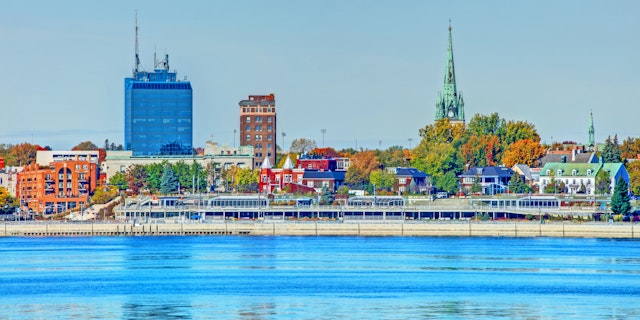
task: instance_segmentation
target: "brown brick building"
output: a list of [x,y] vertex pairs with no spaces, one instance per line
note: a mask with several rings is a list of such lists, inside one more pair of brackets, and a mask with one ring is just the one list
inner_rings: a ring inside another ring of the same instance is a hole
[[45,213],[60,212],[74,207],[86,206],[90,195],[96,188],[99,172],[96,163],[87,161],[73,160],[53,162],[48,166],[42,166],[35,164],[25,166],[23,171],[18,174],[17,179],[16,194],[21,203],[21,210],[30,210],[37,213]]
[[267,95],[250,95],[247,100],[243,100],[239,102],[240,112],[240,146],[246,146],[250,145],[254,147],[254,167],[259,168],[265,157],[268,157],[271,163],[275,163],[276,157],[276,110],[274,93]]

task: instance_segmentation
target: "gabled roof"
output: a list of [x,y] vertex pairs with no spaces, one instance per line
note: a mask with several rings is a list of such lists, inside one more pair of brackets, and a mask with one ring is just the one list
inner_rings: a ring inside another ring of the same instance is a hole
[[415,178],[425,178],[429,176],[429,175],[415,168],[408,168],[398,167],[400,168],[396,168],[396,172],[395,175],[398,176],[403,176]]
[[594,152],[588,152],[584,153],[577,153],[574,159],[570,153],[566,154],[547,154],[540,159],[540,165],[543,166],[547,163],[556,162],[560,163],[564,157],[566,163],[598,163],[599,160],[597,156]]
[[490,167],[478,167],[472,168],[468,170],[464,173],[458,177],[477,177],[475,176],[482,177],[510,177],[515,173],[510,168],[504,167],[488,166]]
[[532,172],[529,166],[525,164],[515,164],[513,168],[512,166],[512,170],[515,172],[519,171],[525,178],[525,180],[531,180],[533,179],[532,174]]

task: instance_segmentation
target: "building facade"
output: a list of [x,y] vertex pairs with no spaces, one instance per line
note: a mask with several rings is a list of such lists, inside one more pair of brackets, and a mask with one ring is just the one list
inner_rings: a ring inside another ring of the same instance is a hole
[[193,133],[192,124],[192,88],[190,82],[177,80],[177,72],[169,72],[169,57],[167,53],[162,61],[156,61],[154,53],[154,69],[152,73],[140,70],[138,53],[137,34],[138,28],[136,24],[136,41],[135,64],[132,77],[126,78],[124,82],[125,100],[125,122],[124,126],[125,150],[131,150],[135,156],[174,155],[185,155],[192,154],[192,137]]
[[247,100],[243,100],[239,102],[240,112],[240,131],[240,145],[245,146],[253,146],[255,154],[255,160],[254,167],[260,167],[262,159],[268,157],[271,163],[275,163],[276,157],[276,105],[274,93],[267,95],[250,95]]
[[55,213],[86,205],[89,199],[89,195],[95,191],[99,175],[99,171],[96,163],[84,160],[66,160],[51,163],[47,166],[42,167],[36,163],[24,167],[22,172],[18,173],[17,177],[16,196],[20,201],[21,210],[27,210],[38,213]]
[[512,169],[505,167],[488,166],[486,167],[481,167],[471,168],[459,176],[460,180],[460,191],[468,194],[472,193],[474,182],[481,188],[481,193],[491,195],[500,193],[504,193],[508,189],[508,185],[514,172]]
[[459,94],[456,87],[454,62],[453,55],[452,44],[451,25],[449,25],[449,31],[447,57],[443,92],[439,92],[436,104],[435,113],[435,120],[437,121],[441,119],[448,118],[452,124],[465,124],[464,107],[464,102],[461,91]]
[[560,193],[577,194],[594,195],[596,192],[596,177],[601,170],[607,171],[609,178],[609,190],[607,193],[612,194],[617,180],[621,177],[628,185],[630,180],[629,175],[623,163],[578,163],[556,162],[547,162],[540,173],[540,193],[545,193],[545,188],[554,180],[559,186],[561,183],[565,186],[563,190],[554,189],[552,193]]

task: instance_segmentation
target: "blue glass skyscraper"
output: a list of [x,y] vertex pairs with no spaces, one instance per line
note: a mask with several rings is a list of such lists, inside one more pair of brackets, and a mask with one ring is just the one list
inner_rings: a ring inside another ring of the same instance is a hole
[[135,65],[132,78],[125,78],[125,149],[132,151],[133,156],[174,155],[188,155],[193,153],[192,142],[192,88],[189,81],[178,81],[176,72],[169,72],[169,61],[167,54],[162,61],[157,62],[154,54],[154,72],[139,71],[139,63],[137,34],[138,28],[136,23],[136,42]]

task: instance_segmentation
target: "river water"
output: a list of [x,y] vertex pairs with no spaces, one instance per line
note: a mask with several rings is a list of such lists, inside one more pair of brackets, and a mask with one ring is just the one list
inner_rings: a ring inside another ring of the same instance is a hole
[[174,237],[81,237],[59,238],[0,238],[0,318],[17,319],[49,318],[56,319],[422,319],[514,318],[523,319],[640,319],[640,242],[628,240],[541,238],[359,237],[178,236]]

